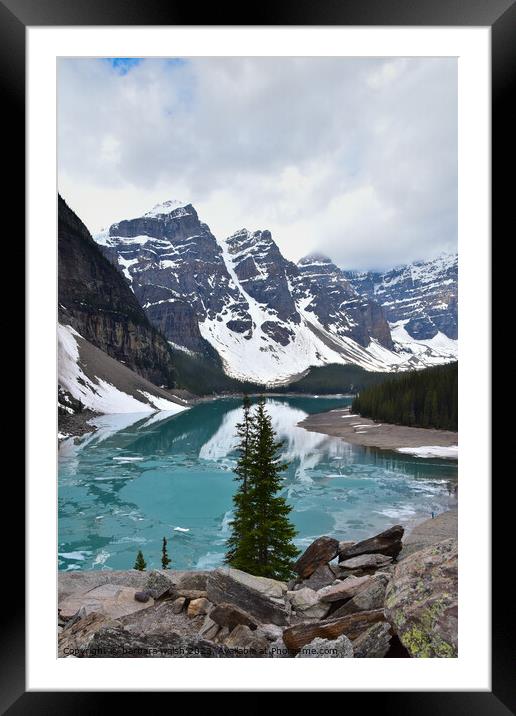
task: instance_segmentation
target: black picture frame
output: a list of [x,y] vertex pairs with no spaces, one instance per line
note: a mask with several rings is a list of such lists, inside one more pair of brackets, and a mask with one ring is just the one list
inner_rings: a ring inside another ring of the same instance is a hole
[[[153,0],[0,0],[0,88],[2,93],[4,150],[8,146],[14,149],[9,165],[9,208],[7,219],[13,221],[12,236],[18,236],[14,251],[17,260],[23,261],[22,219],[25,215],[25,36],[27,26],[166,25],[243,25],[454,26],[490,26],[492,34],[492,168],[493,174],[492,233],[502,245],[502,229],[508,230],[514,201],[514,180],[508,180],[515,157],[513,116],[509,111],[516,72],[516,0],[315,0],[264,0],[256,6],[214,4],[205,6]],[[358,696],[362,708],[381,708],[383,713],[410,714],[475,715],[505,716],[516,711],[515,688],[516,666],[515,638],[511,634],[513,606],[507,602],[507,573],[512,572],[507,558],[505,533],[510,529],[512,508],[502,484],[493,494],[492,692],[388,692],[346,693],[346,706]],[[10,571],[9,606],[2,609],[0,710],[11,715],[100,713],[100,699],[113,703],[113,692],[25,692],[25,617],[20,575],[13,581],[13,567],[7,564],[5,575]],[[17,525],[23,524],[24,486],[19,474],[10,478],[9,511],[19,510]],[[22,535],[20,529],[16,539],[16,552],[4,543],[5,551],[18,560],[22,549]],[[140,702],[140,695],[132,694],[132,706],[148,708],[148,701]],[[478,579],[491,577],[479,571]]]

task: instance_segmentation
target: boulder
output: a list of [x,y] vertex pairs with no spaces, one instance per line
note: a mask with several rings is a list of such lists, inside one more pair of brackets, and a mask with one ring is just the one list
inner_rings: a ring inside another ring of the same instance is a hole
[[171,632],[188,632],[194,635],[197,630],[195,625],[185,618],[186,615],[177,613],[177,608],[172,600],[158,600],[153,606],[135,613],[122,617],[117,620],[123,628],[135,634],[160,634],[165,635]]
[[82,657],[87,654],[92,639],[95,633],[109,623],[115,623],[102,614],[92,612],[82,619],[63,631],[58,636],[58,657],[65,658],[69,656]]
[[254,577],[236,569],[224,567],[214,570],[209,576],[207,582],[207,595],[209,600],[215,604],[227,603],[235,605],[249,614],[259,622],[273,623],[280,626],[286,624],[288,620],[288,612],[283,597],[286,592],[286,584],[275,580],[258,577]]
[[282,638],[283,630],[282,628],[276,625],[272,624],[260,624],[259,629],[260,633],[264,635],[269,641],[274,642]]
[[359,570],[376,570],[383,567],[392,562],[392,557],[381,554],[366,554],[344,560],[339,563],[340,569]]
[[71,571],[67,572],[59,571],[58,576],[58,601],[60,602],[70,595],[79,593],[81,594],[104,584],[117,584],[120,586],[133,587],[137,591],[143,591],[149,575],[147,571],[129,570],[93,570]]
[[304,579],[309,578],[316,570],[321,565],[326,564],[334,558],[339,553],[339,543],[336,539],[326,536],[322,536],[315,540],[305,551],[293,566],[294,571]]
[[184,590],[195,590],[206,591],[206,584],[209,573],[209,571],[192,571],[190,572],[185,572],[174,578],[175,588],[180,592]]
[[244,610],[232,604],[226,603],[222,603],[214,607],[210,614],[212,620],[220,626],[227,626],[230,630],[234,629],[237,625],[242,624],[251,628],[256,628],[258,621]]
[[317,622],[307,622],[288,627],[283,631],[283,640],[289,649],[297,651],[317,637],[328,639],[335,639],[343,633],[351,640],[356,638],[372,624],[386,620],[382,609],[366,612],[360,612],[335,619],[328,619]]
[[199,635],[208,640],[214,640],[221,628],[216,622],[211,619],[210,615],[206,615],[204,622],[199,631]]
[[397,565],[387,588],[385,603],[385,614],[401,641],[412,657],[457,657],[457,641],[458,589],[457,566],[458,562],[457,539],[447,539],[408,556]]
[[183,597],[177,597],[172,603],[171,609],[174,614],[178,614],[182,611],[185,606],[187,600]]
[[83,608],[85,615],[95,612],[103,614],[108,617],[115,619],[121,616],[147,608],[155,602],[151,597],[146,603],[140,603],[135,600],[136,589],[113,584],[105,584],[94,588],[82,594],[74,594],[66,598],[59,604],[60,616],[65,619],[73,616]]
[[243,651],[249,651],[251,656],[259,657],[267,656],[269,648],[268,640],[263,636],[258,635],[247,626],[240,624],[233,629],[224,643],[226,647],[236,650],[237,654]]
[[325,617],[330,609],[330,605],[322,602],[319,599],[318,593],[312,589],[305,587],[298,590],[287,592],[287,598],[290,602],[294,611],[303,618],[311,618],[320,619]]
[[335,576],[333,572],[327,564],[321,564],[308,579],[302,581],[297,583],[294,588],[299,589],[306,587],[316,591],[331,584],[334,580]]
[[217,643],[224,643],[226,639],[229,635],[231,630],[227,627],[222,627],[214,639]]
[[390,624],[386,622],[378,622],[370,627],[353,641],[354,658],[384,658],[389,649],[392,636]]
[[145,603],[149,601],[150,595],[147,591],[141,591],[139,592],[135,592],[134,597],[135,600],[142,603]]
[[341,601],[351,598],[359,591],[369,584],[372,578],[371,576],[356,577],[352,576],[339,582],[335,585],[331,585],[322,589],[317,592],[318,598],[320,601],[329,603]]
[[318,638],[307,644],[301,649],[295,658],[353,658],[354,654],[352,642],[343,634],[333,640]]
[[387,585],[389,581],[389,575],[383,574],[378,574],[373,577],[348,601],[331,614],[332,618],[343,616],[360,611],[369,611],[382,608],[384,604]]
[[189,604],[187,609],[187,613],[188,617],[192,618],[200,615],[204,615],[208,614],[212,605],[208,599],[203,597],[191,600]]
[[339,541],[339,553],[344,552],[349,548],[353,546],[356,543],[353,541]]
[[92,638],[87,656],[91,658],[228,658],[235,656],[247,656],[247,654],[235,654],[229,649],[222,645],[218,645],[199,636],[183,635],[173,632],[166,634],[140,634],[136,635],[118,626],[107,626],[96,632]]
[[[81,606],[76,613],[66,620],[67,621],[62,622],[64,629],[68,629],[76,623],[87,616],[87,611],[85,607]],[[59,617],[58,621],[62,621],[61,618],[61,611],[59,608]],[[65,612],[66,615],[66,609]]]
[[396,525],[373,537],[356,543],[339,552],[339,563],[350,558],[366,554],[371,554],[378,553],[389,556],[395,559],[403,547],[401,540],[404,533],[404,529],[401,525]]
[[168,596],[169,592],[174,590],[174,583],[170,577],[162,572],[155,570],[149,574],[142,591],[146,591],[155,599],[159,599],[165,596]]

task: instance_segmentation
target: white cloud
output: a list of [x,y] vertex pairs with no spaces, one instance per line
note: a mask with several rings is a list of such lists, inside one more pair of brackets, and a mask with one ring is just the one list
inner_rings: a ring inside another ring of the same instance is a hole
[[123,73],[104,60],[61,60],[59,67],[59,184],[61,193],[93,232],[119,219],[142,213],[158,202],[171,197],[191,201],[217,237],[226,236],[240,228],[270,228],[284,254],[293,260],[314,249],[328,253],[337,263],[349,268],[379,268],[456,248],[457,172],[457,74],[455,58],[350,59],[346,58],[196,58],[181,63],[147,59]]

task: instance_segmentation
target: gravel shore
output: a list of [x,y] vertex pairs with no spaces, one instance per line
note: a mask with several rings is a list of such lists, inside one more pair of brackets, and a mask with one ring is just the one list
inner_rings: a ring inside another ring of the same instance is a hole
[[347,442],[358,445],[390,450],[396,450],[400,448],[417,448],[427,446],[449,447],[458,445],[458,432],[423,428],[417,428],[378,422],[360,416],[350,414],[349,407],[311,415],[297,425],[307,430],[341,438]]

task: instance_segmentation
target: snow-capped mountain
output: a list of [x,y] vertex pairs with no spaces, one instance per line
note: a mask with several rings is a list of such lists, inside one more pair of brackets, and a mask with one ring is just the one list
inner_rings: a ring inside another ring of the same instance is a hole
[[201,222],[192,204],[167,200],[140,217],[118,222],[96,237],[104,252],[121,270],[150,320],[166,337],[174,347],[198,354],[218,354],[228,375],[268,385],[285,383],[306,372],[310,366],[352,363],[370,370],[390,371],[422,366],[454,359],[454,354],[422,344],[415,349],[393,339],[383,309],[377,300],[356,287],[331,260],[322,256],[308,256],[296,264],[284,258],[269,231],[250,231],[243,229],[223,240],[217,240],[206,224]]
[[370,272],[366,273],[344,272],[345,277],[349,280],[358,293],[380,303],[389,322],[395,338],[428,342],[432,345],[451,345],[450,341],[456,341],[458,333],[457,300],[458,292],[458,254],[443,254],[433,260],[416,262],[381,273]]

